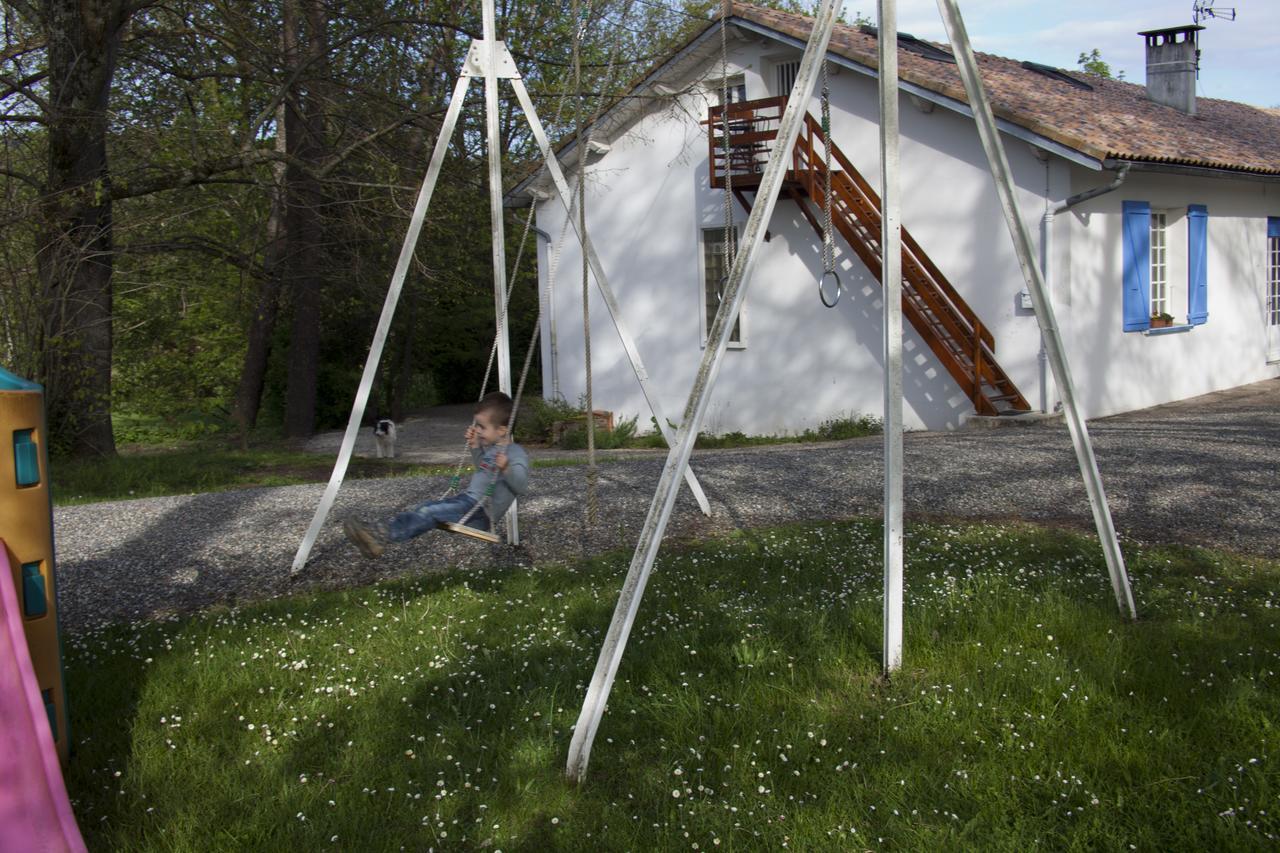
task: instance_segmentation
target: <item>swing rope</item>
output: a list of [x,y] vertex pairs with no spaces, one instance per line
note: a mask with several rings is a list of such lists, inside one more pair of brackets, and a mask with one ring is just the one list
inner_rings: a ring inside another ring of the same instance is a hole
[[729,117],[731,97],[729,78],[727,37],[728,20],[731,10],[731,0],[722,0],[720,38],[722,80],[721,115],[724,182],[723,209],[724,220],[722,254],[725,266],[717,285],[717,303],[722,302],[724,288],[733,265],[736,246],[736,231],[734,219],[732,179],[732,150]]
[[[589,284],[589,262],[585,248],[581,253],[581,284],[583,319],[586,427],[587,433],[587,523],[593,525],[597,517],[597,472],[595,450],[595,427],[593,411],[593,386]],[[578,232],[586,235],[586,207],[585,190],[586,148],[584,106],[585,96],[582,90],[581,73],[581,44],[589,20],[590,10],[589,4],[585,6],[574,0],[573,14],[577,24],[572,50],[574,85],[578,97],[575,102],[575,114],[577,158],[576,190],[578,206]]]
[[[821,302],[826,308],[834,308],[838,303],[842,294],[842,284],[835,265],[833,234],[832,195],[830,95],[828,76],[828,62],[824,59],[822,66],[821,113],[821,128],[824,152],[823,229],[823,274],[820,280],[818,289]],[[826,286],[829,279],[834,279],[835,287],[834,297],[829,301],[826,292]]]

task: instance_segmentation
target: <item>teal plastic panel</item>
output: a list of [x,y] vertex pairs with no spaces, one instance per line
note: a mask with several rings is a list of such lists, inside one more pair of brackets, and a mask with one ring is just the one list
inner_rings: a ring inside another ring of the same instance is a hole
[[42,690],[42,697],[44,701],[46,712],[48,716],[51,731],[55,744],[58,740],[59,736],[57,722],[56,706],[54,702],[53,693],[52,689]]
[[40,385],[17,376],[0,366],[0,391],[41,391],[42,389]]
[[48,603],[46,583],[41,571],[39,561],[22,565],[22,590],[24,615],[28,618],[38,618],[46,615],[48,611]]
[[13,437],[13,442],[17,487],[37,486],[40,482],[39,449],[35,442],[32,429],[15,430]]

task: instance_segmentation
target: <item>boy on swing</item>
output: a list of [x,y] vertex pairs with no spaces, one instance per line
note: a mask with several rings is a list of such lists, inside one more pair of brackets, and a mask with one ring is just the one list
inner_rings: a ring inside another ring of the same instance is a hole
[[344,533],[367,559],[380,557],[388,544],[404,542],[432,529],[465,521],[465,528],[483,531],[490,531],[491,521],[487,510],[491,510],[494,520],[502,519],[517,496],[525,492],[528,484],[529,460],[523,448],[510,441],[509,423],[513,409],[512,399],[502,391],[485,395],[476,407],[472,424],[466,429],[465,438],[476,470],[465,491],[436,500],[427,501],[410,510],[398,513],[385,521],[371,524],[351,517],[343,522]]

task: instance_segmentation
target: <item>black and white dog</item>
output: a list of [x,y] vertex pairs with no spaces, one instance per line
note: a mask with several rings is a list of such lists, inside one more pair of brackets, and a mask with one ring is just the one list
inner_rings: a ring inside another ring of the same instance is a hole
[[373,429],[376,448],[376,458],[394,458],[396,454],[396,424],[389,418],[379,417],[375,422]]

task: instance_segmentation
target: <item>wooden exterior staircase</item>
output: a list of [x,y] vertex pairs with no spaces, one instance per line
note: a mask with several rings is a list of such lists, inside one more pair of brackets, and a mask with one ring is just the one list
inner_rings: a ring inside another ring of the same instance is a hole
[[[902,312],[971,400],[979,415],[1015,415],[1030,411],[1030,405],[997,362],[993,336],[904,226],[902,230]],[[779,97],[729,104],[729,148],[724,147],[722,107],[712,107],[707,120],[711,187],[724,189],[727,169],[735,197],[750,211],[751,201],[746,194],[756,192],[776,136],[787,98]],[[833,142],[831,146],[832,222],[839,233],[877,280],[882,280],[881,213],[879,197]],[[809,113],[794,148],[781,192],[796,203],[820,237],[824,207],[825,173],[823,141],[820,123]]]

